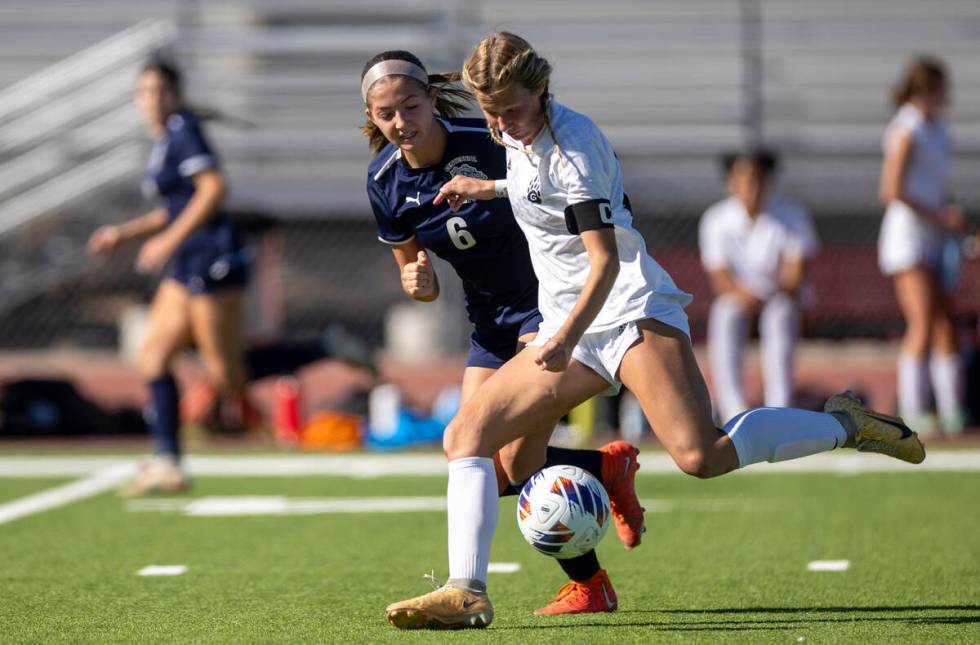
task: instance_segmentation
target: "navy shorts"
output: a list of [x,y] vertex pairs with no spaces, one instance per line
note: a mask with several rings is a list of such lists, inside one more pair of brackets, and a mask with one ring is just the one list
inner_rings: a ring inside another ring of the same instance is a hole
[[518,338],[528,333],[537,332],[539,325],[542,321],[542,316],[535,308],[517,325],[506,327],[500,327],[489,325],[477,325],[471,335],[470,346],[466,366],[471,367],[481,367],[495,369],[499,368],[517,353]]
[[247,249],[240,249],[234,252],[222,253],[215,253],[211,251],[186,252],[175,254],[164,276],[173,279],[185,286],[190,293],[195,295],[211,293],[227,289],[244,288],[248,281],[250,265]]

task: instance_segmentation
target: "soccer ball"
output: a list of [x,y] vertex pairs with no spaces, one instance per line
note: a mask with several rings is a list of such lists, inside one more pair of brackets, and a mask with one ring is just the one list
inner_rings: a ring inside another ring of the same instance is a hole
[[517,517],[519,528],[527,542],[541,553],[560,559],[574,558],[591,550],[599,543],[607,531],[610,521],[610,504],[606,490],[594,476],[578,467],[565,465],[546,468],[534,474],[525,484],[518,498]]

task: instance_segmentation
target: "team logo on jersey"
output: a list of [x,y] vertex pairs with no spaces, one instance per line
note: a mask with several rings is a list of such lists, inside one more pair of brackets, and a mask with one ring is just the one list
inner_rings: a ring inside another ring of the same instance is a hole
[[541,203],[541,192],[540,179],[536,175],[528,187],[526,194],[527,199],[533,203]]
[[478,163],[477,157],[472,155],[466,155],[453,158],[445,167],[445,171],[453,176],[459,175],[484,180],[488,179],[487,175],[477,168],[470,164],[474,164]]
[[467,164],[460,164],[449,173],[454,176],[461,175],[473,178],[484,180],[488,179],[488,176],[477,168],[474,167]]

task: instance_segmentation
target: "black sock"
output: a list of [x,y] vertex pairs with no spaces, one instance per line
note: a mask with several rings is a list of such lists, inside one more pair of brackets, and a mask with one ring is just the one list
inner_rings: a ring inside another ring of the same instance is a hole
[[584,555],[568,559],[557,559],[558,563],[569,578],[574,581],[583,582],[589,579],[599,571],[600,567],[595,550],[590,550]]
[[526,479],[524,482],[516,483],[509,483],[505,489],[500,492],[500,497],[513,496],[518,495],[526,482]]
[[[540,469],[557,465],[570,465],[579,467],[588,472],[602,482],[602,453],[597,450],[571,449],[547,446],[546,461]],[[500,497],[518,495],[523,487],[526,480],[518,483],[511,483],[500,493]]]
[[570,465],[579,467],[588,472],[602,482],[602,453],[597,450],[571,449],[548,446],[547,451],[546,462],[543,468],[558,465]]

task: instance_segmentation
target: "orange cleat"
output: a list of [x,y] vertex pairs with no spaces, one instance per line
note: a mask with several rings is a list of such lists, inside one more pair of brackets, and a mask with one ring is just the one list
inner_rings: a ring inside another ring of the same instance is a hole
[[603,484],[609,495],[615,526],[619,539],[627,550],[633,549],[640,544],[642,534],[645,530],[644,519],[644,509],[640,504],[635,491],[635,475],[639,467],[637,457],[639,450],[625,441],[617,440],[603,446],[599,450],[602,454],[602,470]]
[[560,589],[548,605],[535,611],[534,615],[554,615],[603,612],[611,612],[617,609],[617,597],[605,570],[601,569],[585,582],[570,581]]

